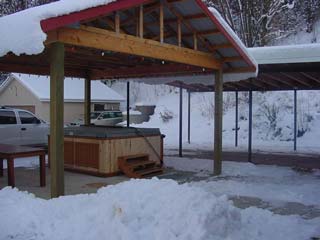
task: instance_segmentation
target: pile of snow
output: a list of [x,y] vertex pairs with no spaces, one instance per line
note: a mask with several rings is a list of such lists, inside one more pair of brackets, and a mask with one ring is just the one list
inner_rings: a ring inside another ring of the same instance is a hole
[[0,210],[3,221],[0,222],[0,239],[11,239],[20,240],[31,239],[35,240],[54,239],[67,239],[71,240],[92,239],[162,239],[172,240],[177,239],[190,239],[194,240],[207,239],[223,240],[228,239],[250,240],[289,239],[294,240],[309,239],[319,233],[319,219],[305,220],[297,216],[285,216],[275,215],[268,211],[255,208],[249,208],[245,210],[236,209],[226,197],[218,197],[200,188],[188,185],[179,185],[171,180],[136,180],[100,189],[97,194],[76,195],[50,200],[42,200],[24,192],[20,192],[16,189],[6,188],[0,191]]
[[17,55],[24,54],[24,53],[28,55],[37,54],[41,53],[44,49],[44,45],[43,43],[46,39],[46,34],[43,32],[40,24],[41,20],[64,15],[86,9],[110,3],[113,0],[60,0],[52,3],[32,8],[3,17],[0,18],[0,31],[1,35],[0,56],[3,56],[9,52],[12,52]]

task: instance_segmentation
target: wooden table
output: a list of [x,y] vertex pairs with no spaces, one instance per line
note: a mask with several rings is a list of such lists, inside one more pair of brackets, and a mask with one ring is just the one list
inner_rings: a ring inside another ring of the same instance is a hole
[[46,155],[45,149],[22,146],[9,145],[5,144],[0,144],[0,175],[2,178],[3,174],[3,160],[6,159],[7,161],[8,183],[9,186],[15,187],[14,165],[14,162],[15,158],[31,157],[35,156],[39,156],[40,168],[40,186],[43,187],[46,185],[45,160],[45,153]]

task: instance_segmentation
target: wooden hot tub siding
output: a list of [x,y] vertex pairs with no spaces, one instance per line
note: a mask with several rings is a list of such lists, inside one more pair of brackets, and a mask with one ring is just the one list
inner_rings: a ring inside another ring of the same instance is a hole
[[[163,158],[163,139],[161,135],[157,135],[155,136],[148,136],[144,138],[139,136],[132,137],[110,138],[105,139],[85,137],[69,136],[65,136],[64,141],[64,147],[65,169],[73,171],[86,173],[99,176],[113,176],[120,173],[118,166],[118,157],[131,155],[144,154],[149,154],[150,160],[162,164]],[[152,149],[151,144],[155,150]]]

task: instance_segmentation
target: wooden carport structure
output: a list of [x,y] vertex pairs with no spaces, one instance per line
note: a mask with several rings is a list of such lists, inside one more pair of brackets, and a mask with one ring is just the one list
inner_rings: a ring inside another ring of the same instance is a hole
[[[102,79],[165,76],[179,76],[209,74],[213,74],[212,83],[215,83],[215,133],[214,156],[215,160],[214,169],[215,174],[221,174],[222,130],[222,107],[223,73],[256,73],[256,65],[240,41],[221,18],[215,13],[210,11],[201,0],[120,0],[112,2],[105,0],[100,4],[90,7],[87,2],[82,9],[77,6],[76,10],[66,8],[64,12],[54,13],[55,9],[63,9],[70,1],[60,1],[39,7],[37,10],[51,13],[39,15],[54,16],[40,21],[42,31],[48,36],[44,43],[44,49],[29,55],[22,52],[18,55],[12,54],[13,50],[0,58],[0,71],[25,73],[43,75],[50,75],[51,100],[50,105],[51,120],[50,139],[51,185],[51,194],[53,198],[64,194],[63,107],[63,80],[65,76],[85,78],[85,123],[90,124],[90,81]],[[15,19],[12,14],[7,20]]]

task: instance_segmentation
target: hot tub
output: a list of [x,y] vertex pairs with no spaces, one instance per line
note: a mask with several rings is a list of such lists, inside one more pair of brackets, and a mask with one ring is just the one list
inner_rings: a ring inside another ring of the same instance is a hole
[[118,159],[120,157],[138,155],[144,154],[149,155],[149,160],[162,164],[163,158],[163,136],[158,128],[137,128],[94,126],[81,126],[79,127],[69,127],[64,129],[64,153],[65,169],[77,171],[99,176],[113,176],[119,174]]

